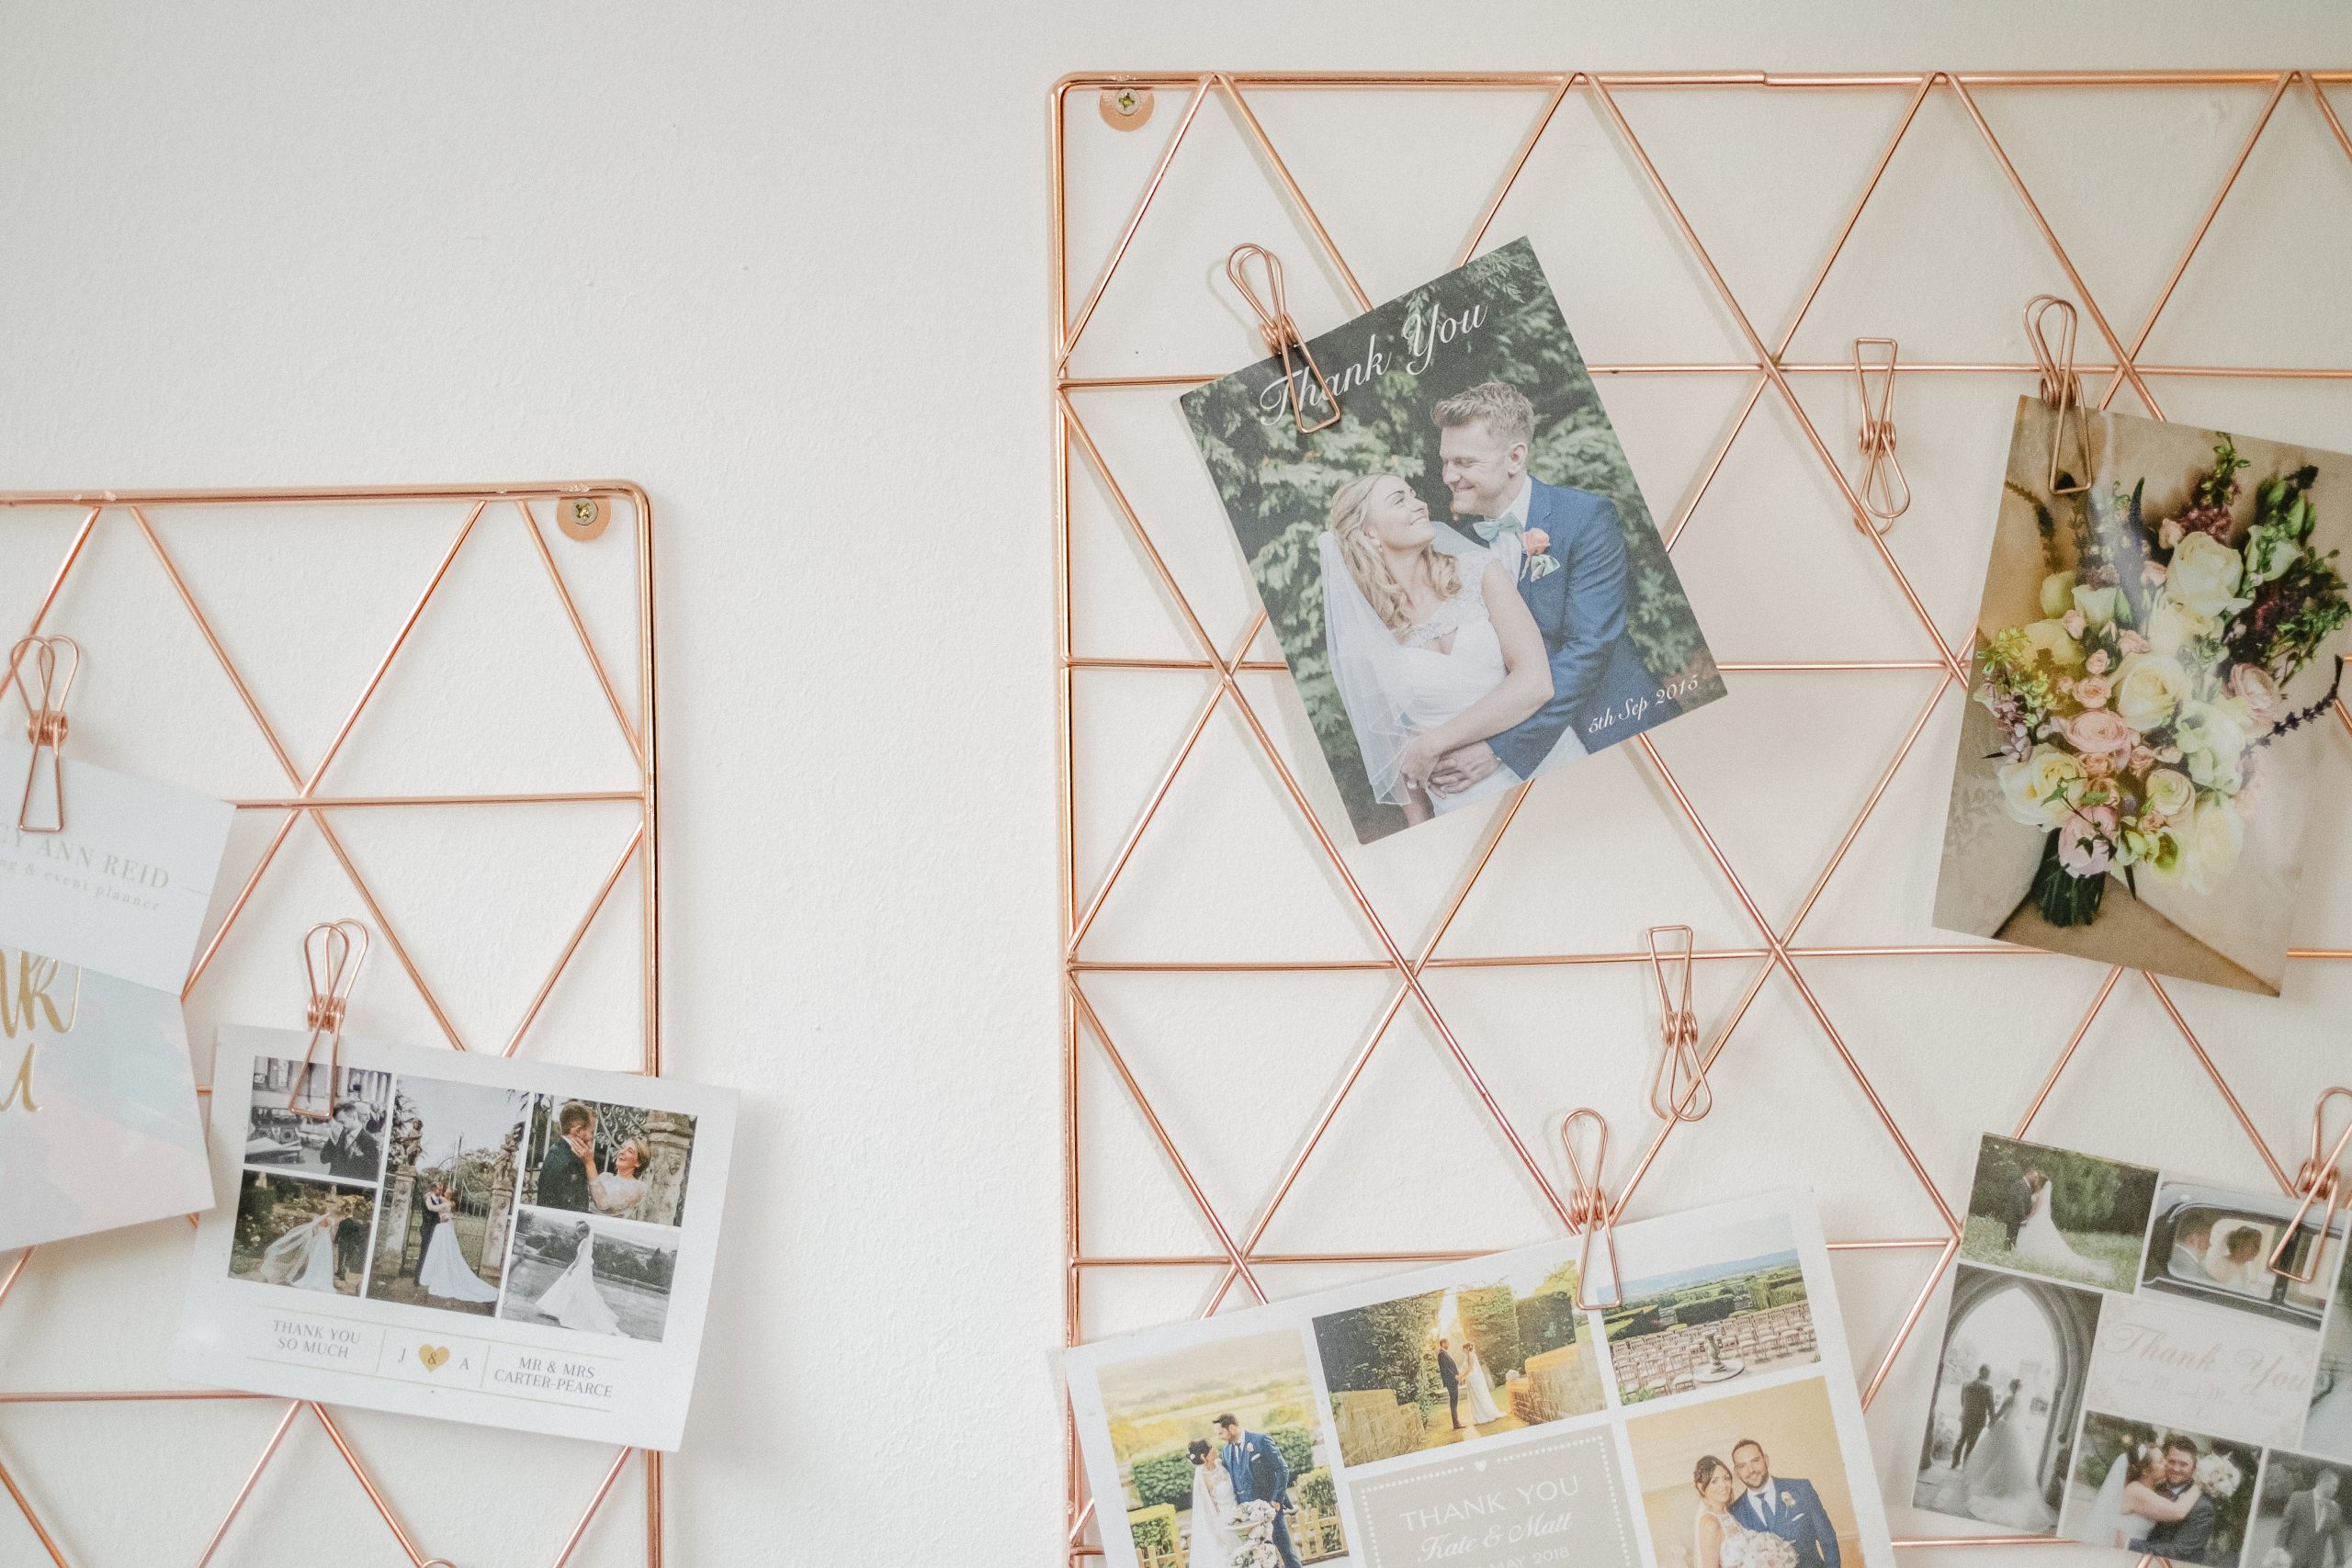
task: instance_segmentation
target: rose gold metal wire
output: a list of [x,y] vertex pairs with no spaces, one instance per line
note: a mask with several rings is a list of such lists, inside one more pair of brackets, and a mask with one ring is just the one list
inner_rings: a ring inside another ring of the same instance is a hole
[[[658,744],[651,502],[642,488],[623,480],[521,484],[0,493],[0,514],[71,507],[82,515],[26,631],[39,635],[105,513],[119,511],[135,524],[295,794],[235,801],[240,809],[283,812],[270,842],[193,965],[182,995],[188,998],[209,968],[298,822],[311,820],[454,1047],[464,1044],[330,822],[333,811],[404,807],[546,807],[632,801],[639,807],[636,829],[507,1042],[508,1053],[518,1047],[634,860],[640,900],[640,1070],[662,1071]],[[334,796],[319,791],[328,767],[347,741],[488,505],[514,503],[639,773],[639,789]],[[467,504],[467,518],[316,765],[306,774],[298,767],[150,517],[148,510],[232,506],[334,506],[433,502]],[[584,495],[629,503],[634,511],[638,725],[631,724],[608,666],[594,644],[529,504]],[[425,1558],[399,1519],[356,1450],[324,1406],[299,1402],[289,1405],[198,1559],[198,1568],[210,1564],[300,1411],[311,1410],[410,1562],[418,1568],[448,1560]],[[0,1405],[253,1400],[266,1397],[228,1391],[59,1390],[0,1393]],[[664,1456],[645,1451],[645,1568],[661,1568],[664,1559]],[[570,1530],[554,1563],[567,1564],[636,1450],[624,1449]],[[0,1465],[0,1483],[56,1568],[70,1568],[62,1549],[13,1475]],[[0,1274],[0,1306],[5,1304],[37,1250],[24,1247]],[[0,696],[17,680],[13,665],[0,679]]]
[[[1105,389],[1198,386],[1213,375],[1168,372],[1078,378],[1068,374],[1070,353],[1133,242],[1199,107],[1212,89],[1224,93],[1339,274],[1353,288],[1353,275],[1245,98],[1249,89],[1533,90],[1545,100],[1455,259],[1474,255],[1573,89],[1588,86],[1638,162],[1663,206],[1750,344],[1752,358],[1717,363],[1591,365],[1599,375],[1746,374],[1755,378],[1746,401],[1664,534],[1677,542],[1766,389],[1776,389],[1859,522],[1870,513],[1794,398],[1790,376],[1851,373],[1851,367],[1782,359],[1928,96],[1940,87],[1958,100],[2109,349],[2112,364],[2077,367],[2109,378],[2100,407],[2127,381],[2156,417],[2163,413],[2147,383],[2153,378],[2352,379],[2352,367],[2140,364],[2142,351],[2295,76],[2301,76],[2328,131],[2351,159],[2352,139],[2324,89],[2352,81],[2352,72],[2157,71],[1801,74],[1753,73],[1190,73],[1118,76],[1122,84],[1193,88],[1194,94],[1073,325],[1067,316],[1069,230],[1064,99],[1106,79],[1082,73],[1057,83],[1051,100],[1056,383],[1055,445],[1061,855],[1066,938],[1065,1090],[1066,1327],[1073,1344],[1082,1329],[1080,1280],[1089,1269],[1224,1265],[1225,1280],[1205,1311],[1251,1266],[1425,1261],[1467,1254],[1260,1253],[1256,1245],[1407,999],[1418,1000],[1466,1072],[1470,1065],[1417,980],[1427,968],[1646,962],[1642,953],[1438,956],[1435,947],[1493,855],[1525,792],[1512,792],[1425,949],[1408,960],[1388,938],[1233,682],[1237,672],[1281,671],[1281,662],[1227,658],[1210,637],[1078,417],[1071,394]],[[1086,1255],[1080,1241],[1079,1051],[1081,974],[1095,972],[1299,973],[1385,969],[1402,976],[1254,1225],[1237,1248],[1195,1191],[1227,1250],[1221,1254],[1142,1257]],[[1388,956],[1363,960],[1175,962],[1100,960],[1082,953],[1083,940],[1212,716],[1229,695]],[[1767,349],[1616,104],[1611,90],[1758,88],[1907,91],[1910,101],[1776,346]],[[2256,121],[2153,307],[2128,346],[2112,329],[1976,100],[1980,89],[2267,86],[2270,90]],[[1863,1395],[1876,1395],[1958,1251],[1957,1222],[1799,972],[1800,961],[1893,956],[2046,956],[2004,944],[1943,943],[1802,946],[1793,940],[1951,685],[1966,686],[1965,646],[1946,647],[1898,564],[1882,544],[1876,552],[1938,651],[1935,659],[1724,664],[1726,671],[1939,671],[1941,677],[1794,917],[1778,932],[1750,897],[1653,746],[1642,746],[1685,818],[1766,941],[1765,948],[1701,950],[1694,961],[1762,960],[1745,993],[1702,1057],[1712,1065],[1772,972],[1784,969],[1950,1228],[1943,1236],[1832,1241],[1833,1250],[1934,1249],[1939,1256]],[[1202,707],[1101,883],[1081,908],[1076,886],[1075,679],[1080,671],[1193,670],[1209,678]],[[1085,657],[1073,646],[1069,458],[1076,446],[1094,467],[1204,657],[1180,660]],[[2149,985],[2284,1189],[2296,1191],[2170,995],[2151,976]],[[2110,969],[2018,1124],[2020,1136],[2039,1113],[2122,977]],[[1092,1515],[1072,1444],[1068,1464],[1072,1559],[1101,1555],[1084,1538]],[[2050,1536],[2017,1535],[1898,1540],[1903,1548],[2041,1545]],[[1956,361],[1905,365],[1913,373],[2020,376],[2032,365]],[[1673,1127],[1660,1130],[1615,1202],[1620,1213]],[[2294,949],[2297,961],[2345,961],[2352,948]],[[1515,1148],[1517,1136],[1481,1084],[1480,1096]],[[2338,717],[2352,732],[2352,711],[2337,704]],[[1534,1173],[1556,1209],[1559,1197]]]

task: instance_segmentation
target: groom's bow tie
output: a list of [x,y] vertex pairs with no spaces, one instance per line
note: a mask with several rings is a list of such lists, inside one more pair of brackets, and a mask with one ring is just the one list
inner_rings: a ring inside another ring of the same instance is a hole
[[1490,545],[1504,532],[1517,534],[1524,532],[1525,525],[1522,521],[1510,518],[1479,518],[1472,520],[1471,527],[1482,541]]

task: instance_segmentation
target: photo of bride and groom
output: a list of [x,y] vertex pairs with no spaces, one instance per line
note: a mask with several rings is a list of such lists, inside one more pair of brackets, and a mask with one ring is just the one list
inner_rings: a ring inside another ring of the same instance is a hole
[[524,1091],[402,1076],[394,1087],[382,1213],[367,1293],[372,1299],[490,1316],[500,1292],[517,1187],[517,1159],[537,1097]]
[[1862,1557],[1846,1470],[1827,1398],[1817,1378],[1632,1419],[1627,1431],[1661,1568],[1839,1568],[1850,1551],[1858,1562]]
[[230,1267],[231,1278],[323,1293],[358,1296],[365,1269],[366,1241],[374,1218],[375,1192],[296,1177],[248,1169],[241,1180]]
[[1313,1413],[1314,1396],[1297,1333],[1252,1335],[1107,1367],[1099,1376],[1103,1409],[1124,1485],[1129,1533],[1138,1568],[1294,1568],[1349,1561],[1333,1482]]
[[695,1118],[685,1114],[610,1103],[541,1099],[533,1112],[523,1201],[528,1205],[661,1225],[679,1225],[685,1202],[695,1131]]
[[2258,1450],[2219,1439],[2095,1414],[2086,1417],[2063,1533],[2072,1538],[2207,1568],[2231,1568],[2242,1554],[2261,1455]]
[[2092,1292],[1962,1263],[1957,1270],[1914,1498],[1917,1506],[2024,1531],[2045,1534],[2055,1526],[2097,1338],[2101,1299]]
[[579,1332],[653,1341],[663,1338],[681,1232],[677,1229],[546,1210],[525,1209],[516,1224],[507,1289],[497,1314],[502,1319],[557,1326]]
[[2155,1170],[2078,1153],[1986,1135],[1981,1143],[1961,1256],[1983,1264],[2127,1293],[2134,1289],[2158,1178]]
[[1321,433],[1299,433],[1280,391],[1278,359],[1199,389],[1182,401],[1362,842],[1500,795],[1553,766],[1621,742],[1723,695],[1723,682],[1532,248],[1521,240],[1313,342],[1318,363],[1381,367],[1343,398],[1341,423]]

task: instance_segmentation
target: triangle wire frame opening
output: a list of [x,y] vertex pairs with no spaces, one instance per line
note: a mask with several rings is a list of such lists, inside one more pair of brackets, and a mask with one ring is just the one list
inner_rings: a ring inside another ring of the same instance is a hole
[[[1083,395],[1102,390],[1198,386],[1217,375],[1190,369],[1075,378],[1070,361],[1201,112],[1221,100],[1348,295],[1367,312],[1372,302],[1250,104],[1250,93],[1328,89],[1543,93],[1543,103],[1451,265],[1473,257],[1569,95],[1582,91],[1609,128],[1749,350],[1749,358],[1699,364],[1590,364],[1593,375],[1728,375],[1748,378],[1747,397],[1661,531],[1669,549],[1680,539],[1758,403],[1772,395],[1828,476],[1858,532],[1887,573],[1925,640],[1908,658],[1723,662],[1726,673],[1940,672],[1863,801],[1795,908],[1778,922],[1760,904],[1648,736],[1633,747],[1756,933],[1757,945],[1699,951],[1699,960],[1753,964],[1744,987],[1703,1045],[1702,1062],[1712,1068],[1766,985],[1780,975],[1855,1086],[1942,1224],[1937,1235],[1831,1241],[1832,1250],[1912,1250],[1934,1255],[1923,1283],[1860,1394],[1866,1407],[1884,1384],[1958,1253],[1962,1226],[1806,977],[1807,966],[1848,958],[2036,955],[1997,942],[1805,946],[1798,935],[1949,692],[1968,690],[1973,634],[1948,644],[1794,388],[1793,377],[1849,374],[1850,365],[1788,360],[1799,330],[1931,95],[1951,96],[2062,274],[2111,362],[2077,367],[2105,376],[2100,409],[2127,387],[2153,418],[2166,417],[2150,382],[2174,377],[2352,380],[2352,368],[2144,364],[2139,357],[2260,142],[2291,96],[2305,102],[2349,162],[2352,136],[2326,89],[2352,82],[2352,71],[1996,72],[1781,75],[1749,73],[1077,73],[1057,84],[1050,97],[1060,876],[1064,922],[1065,1338],[1081,1339],[1086,1277],[1097,1269],[1210,1267],[1222,1272],[1199,1314],[1214,1314],[1237,1285],[1262,1303],[1266,1265],[1447,1261],[1467,1252],[1261,1253],[1259,1245],[1373,1057],[1408,1003],[1425,1021],[1566,1233],[1575,1232],[1569,1210],[1422,982],[1427,970],[1540,964],[1640,964],[1646,952],[1439,954],[1452,924],[1498,854],[1532,784],[1503,797],[1429,931],[1416,941],[1390,931],[1350,870],[1237,677],[1284,671],[1283,660],[1246,657],[1267,623],[1261,608],[1238,637],[1222,644],[1197,614],[1080,412]],[[1168,1131],[1088,995],[1086,976],[1097,973],[1300,974],[1341,969],[1389,971],[1396,980],[1266,1200],[1243,1224],[1217,1213]],[[1096,959],[1085,948],[1095,920],[1219,709],[1233,712],[1381,957],[1317,961]],[[1784,325],[1768,344],[1618,104],[1620,93],[1759,88],[1907,93],[1907,103]],[[2249,132],[2147,311],[2127,339],[2097,300],[1984,109],[1979,96],[1998,90],[2092,90],[2117,86],[2265,92]],[[1137,671],[1198,671],[1205,681],[1198,708],[1097,882],[1081,886],[1078,866],[1078,755],[1073,709],[1078,682]],[[1079,1220],[1092,1196],[1081,1182],[1080,1063],[1091,1054],[1108,1065],[1218,1247],[1208,1255],[1142,1256],[1087,1251]],[[1073,96],[1125,86],[1186,92],[1188,97],[1111,248],[1082,296],[1072,289],[1068,147]],[[1095,657],[1076,648],[1071,488],[1080,469],[1095,479],[1196,652],[1182,658]],[[2293,1191],[2290,1177],[2162,982],[2143,978],[2281,1190]],[[1072,1562],[1102,1554],[1072,1422],[1065,1407],[1066,1552]],[[2125,975],[2108,970],[2012,1133],[2024,1137]],[[1611,1218],[1620,1215],[1680,1123],[1659,1124],[1615,1193]],[[1905,363],[1912,374],[2031,378],[2031,363]],[[1898,1539],[1898,1548],[2041,1543],[2053,1538],[2030,1535]],[[2297,949],[2296,961],[2352,960],[2352,949]],[[2334,715],[2352,735],[2352,710],[2339,698]]]
[[[186,1001],[201,984],[298,824],[308,821],[316,830],[452,1049],[470,1049],[332,824],[334,813],[411,807],[548,808],[621,802],[635,804],[638,821],[497,1053],[514,1056],[633,865],[641,921],[639,963],[639,1071],[662,1072],[658,787],[651,502],[642,487],[625,481],[569,481],[545,484],[237,491],[0,493],[0,526],[11,513],[77,511],[78,525],[23,635],[40,632],[103,516],[118,512],[136,528],[288,783],[284,795],[232,800],[238,811],[275,815],[275,833],[195,960],[181,993]],[[638,788],[484,794],[331,794],[322,784],[462,552],[481,528],[501,524],[523,528],[637,773]],[[150,513],[224,506],[340,508],[394,502],[446,502],[463,510],[462,521],[317,761],[305,769],[287,748],[154,525]],[[583,498],[630,508],[635,521],[628,552],[634,578],[635,723],[609,663],[596,645],[533,505],[559,506]],[[371,1471],[326,1405],[286,1400],[284,1412],[196,1561],[196,1568],[234,1560],[220,1555],[243,1509],[301,1414],[308,1410],[413,1568],[448,1562],[421,1547],[379,1488]],[[646,1568],[663,1563],[664,1456],[657,1451],[620,1448],[548,1562],[555,1568],[569,1563],[632,1460],[642,1458]],[[0,1414],[9,1407],[176,1401],[266,1401],[275,1396],[230,1392],[161,1390],[48,1390],[0,1393]],[[75,1565],[7,1462],[5,1427],[0,1426],[0,1484],[54,1568]],[[27,1247],[0,1269],[0,1309],[40,1249]],[[0,667],[0,704],[17,677],[15,667]]]

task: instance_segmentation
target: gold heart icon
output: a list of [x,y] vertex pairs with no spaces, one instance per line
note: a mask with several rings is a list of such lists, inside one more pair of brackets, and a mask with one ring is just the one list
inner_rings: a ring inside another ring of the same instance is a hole
[[435,1371],[448,1361],[451,1353],[448,1348],[432,1345],[425,1345],[419,1348],[418,1359],[428,1371]]

